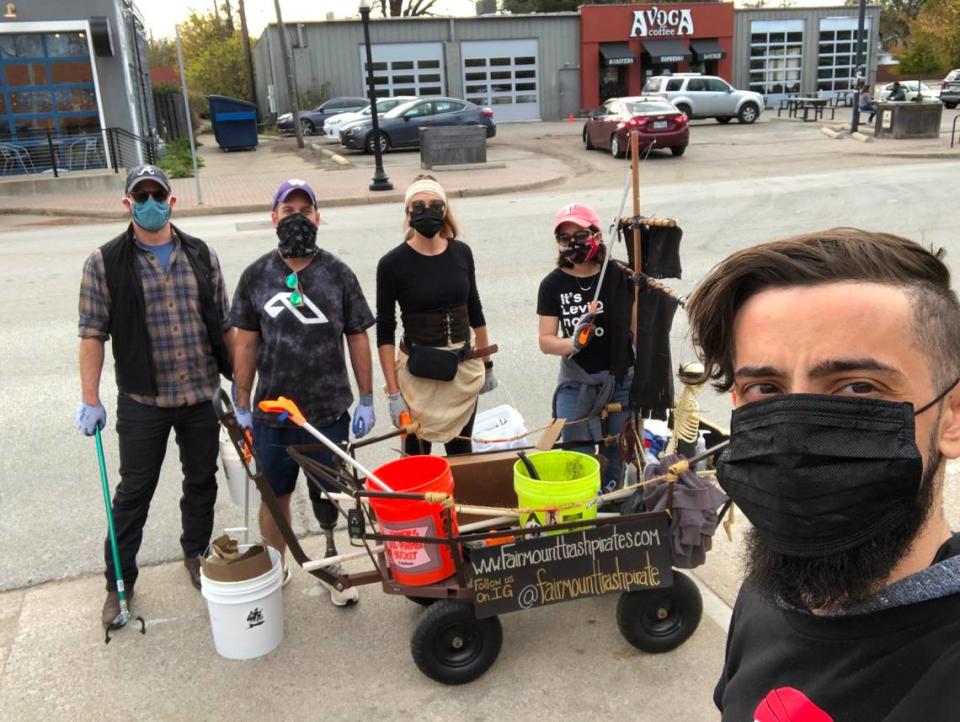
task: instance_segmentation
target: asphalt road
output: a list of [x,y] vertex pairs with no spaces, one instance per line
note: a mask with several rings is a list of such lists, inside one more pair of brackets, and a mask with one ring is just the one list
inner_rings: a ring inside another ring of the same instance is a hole
[[[11,589],[100,570],[103,514],[93,442],[76,434],[71,422],[78,400],[76,313],[80,270],[86,254],[120,230],[114,225],[22,228],[0,231],[0,305],[5,321],[0,336],[0,393],[5,402],[0,409],[0,531],[9,551],[0,556],[0,589]],[[952,163],[932,162],[753,179],[667,183],[644,190],[644,213],[678,218],[684,229],[684,278],[674,285],[686,294],[717,260],[745,245],[812,229],[843,225],[882,229],[948,248],[948,260],[960,255],[960,242],[946,210],[955,206],[955,169]],[[540,278],[550,270],[552,261],[551,220],[558,206],[577,200],[596,205],[604,219],[613,217],[620,199],[619,172],[608,175],[607,187],[458,201],[455,206],[476,257],[480,288],[493,341],[501,345],[495,368],[502,386],[481,400],[481,410],[507,402],[521,411],[531,429],[547,421],[557,362],[539,353],[536,342],[535,296]],[[395,206],[371,206],[325,210],[319,243],[343,258],[358,274],[372,305],[376,259],[400,240],[400,209]],[[219,252],[231,290],[245,265],[276,243],[264,216],[196,218],[183,225],[187,230],[208,240]],[[172,439],[166,465],[153,505],[139,559],[146,564],[177,558],[179,529],[177,454]],[[101,389],[110,424],[104,440],[112,483],[116,484],[115,389],[109,365]],[[737,578],[732,565],[707,574],[723,598],[731,601]],[[673,329],[675,363],[693,359],[683,318],[679,315]],[[218,506],[217,527],[234,526],[243,518],[223,489]],[[711,419],[728,420],[728,401],[705,393],[703,403]],[[317,530],[301,494],[294,520],[301,532]],[[373,466],[393,455],[388,445],[364,453],[362,460]],[[378,431],[389,425],[384,395],[377,394]]]

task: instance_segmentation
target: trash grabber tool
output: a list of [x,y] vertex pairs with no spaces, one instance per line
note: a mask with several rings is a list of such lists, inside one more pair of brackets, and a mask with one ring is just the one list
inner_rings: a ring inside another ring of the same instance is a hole
[[[129,610],[120,561],[113,517],[110,493],[102,444],[100,429],[95,428],[95,437],[107,522],[120,609],[120,613],[107,627],[105,633],[105,644],[111,641],[110,632],[124,627],[134,618]],[[141,633],[146,634],[145,621],[141,616],[135,617],[141,624]]]
[[[612,251],[612,245],[615,239],[614,232],[619,225],[630,189],[630,167],[628,167],[624,180],[624,188],[617,214],[610,225],[608,232],[611,247],[605,254],[597,284],[592,301],[588,307],[590,313],[596,313],[601,289]],[[594,323],[591,322],[582,329],[579,334],[579,344],[583,346],[590,342],[594,329]],[[631,131],[631,138],[635,135],[636,131]]]
[[266,413],[276,413],[280,415],[281,421],[288,420],[309,433],[350,466],[365,476],[371,481],[387,492],[393,493],[394,490],[368,470],[351,456],[343,451],[340,447],[307,422],[302,413],[294,402],[286,397],[281,396],[274,400],[264,400],[259,403],[260,410]]

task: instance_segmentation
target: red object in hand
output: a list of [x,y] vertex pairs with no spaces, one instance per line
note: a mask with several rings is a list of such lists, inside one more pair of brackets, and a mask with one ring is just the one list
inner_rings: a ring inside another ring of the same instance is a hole
[[794,688],[784,687],[770,691],[757,707],[754,713],[754,722],[833,722],[833,718],[814,703],[802,692]]

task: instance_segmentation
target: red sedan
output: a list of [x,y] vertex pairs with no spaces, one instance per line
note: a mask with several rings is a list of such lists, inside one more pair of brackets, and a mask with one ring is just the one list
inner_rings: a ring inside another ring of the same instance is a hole
[[590,114],[583,131],[583,139],[586,149],[601,148],[608,149],[614,157],[623,158],[629,149],[629,133],[637,130],[640,149],[652,148],[669,148],[675,157],[684,154],[689,141],[688,116],[677,110],[670,102],[658,97],[638,96],[636,97],[612,98],[606,101],[600,110]]

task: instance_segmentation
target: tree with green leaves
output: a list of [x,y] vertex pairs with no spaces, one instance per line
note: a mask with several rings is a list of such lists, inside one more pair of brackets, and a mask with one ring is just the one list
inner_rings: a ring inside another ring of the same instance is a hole
[[[910,33],[910,26],[927,0],[879,0],[869,4],[878,4],[880,8],[880,35],[883,41],[883,47],[890,49],[900,47],[907,43]],[[855,6],[859,4],[859,0],[846,0],[846,5]]]
[[183,50],[185,71],[190,91],[204,96],[214,94],[242,98],[247,97],[242,41],[239,31],[234,28],[232,21],[213,13],[200,14],[192,10],[186,20],[178,25]]
[[149,68],[173,67],[177,65],[176,49],[174,41],[168,38],[162,38],[156,39],[151,36],[148,41],[147,48],[147,55]]
[[903,71],[917,74],[940,73],[960,66],[960,0],[927,0],[909,25],[909,40],[904,52],[898,56]]

